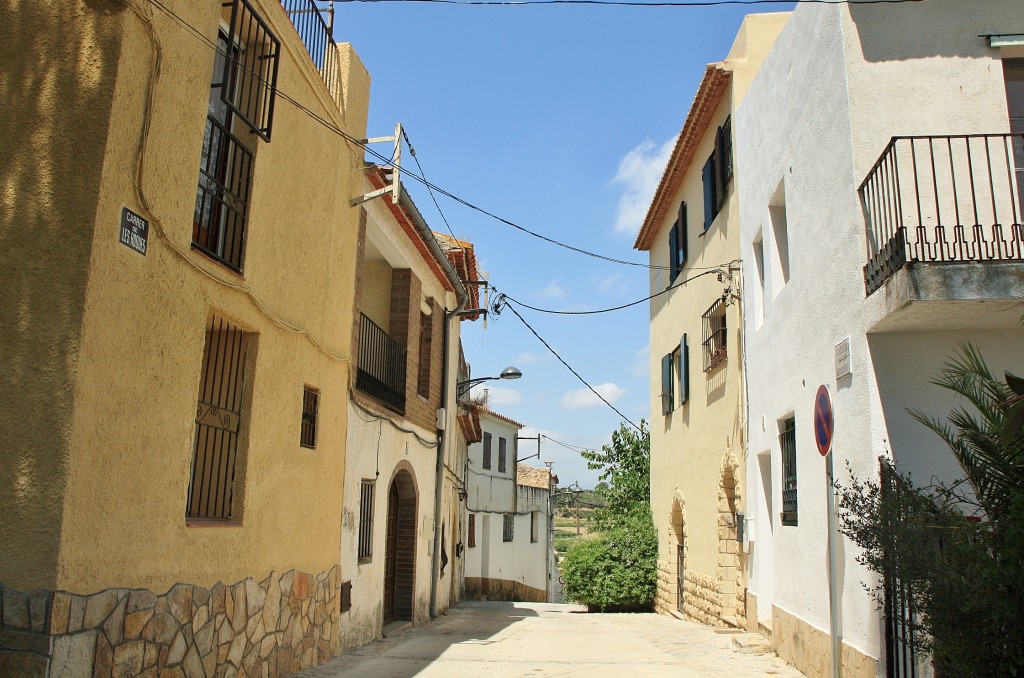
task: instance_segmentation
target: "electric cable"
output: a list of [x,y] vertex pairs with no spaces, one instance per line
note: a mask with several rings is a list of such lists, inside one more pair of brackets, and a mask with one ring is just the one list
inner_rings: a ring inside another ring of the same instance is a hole
[[[449,233],[455,242],[455,246],[459,249],[463,249],[459,243],[459,238],[455,235],[453,230],[442,210],[432,189],[428,184],[427,190],[437,210]],[[402,130],[402,135],[419,170],[419,174],[426,179],[425,173],[409,137],[406,129],[403,125]],[[394,154],[391,158],[393,162]]]
[[638,426],[603,396],[593,387],[567,362],[562,358],[516,310],[513,306],[505,304],[505,308],[508,308],[545,347],[582,383],[595,395],[610,408],[615,412],[627,423],[639,432],[643,430]]
[[[612,263],[650,269],[667,269],[668,267],[648,264],[611,257],[580,248],[544,235],[500,216],[452,193],[429,181],[412,171],[402,170],[402,174],[465,207],[547,243],[587,256]],[[316,122],[341,138],[382,162],[386,166],[392,166],[393,159],[386,156],[375,150],[365,143],[325,119],[277,87],[276,94]],[[159,0],[147,0],[215,50],[219,51],[218,46],[198,30],[167,7]],[[892,3],[897,0],[884,0]],[[917,0],[898,0],[900,1],[919,1]],[[266,84],[260,79],[261,84]]]
[[[703,276],[715,273],[724,273],[724,269],[720,267],[714,267],[682,281],[676,281],[666,289],[644,298],[615,307],[586,311],[563,311],[536,307],[520,301],[501,292],[493,303],[498,306],[505,302],[513,303],[521,307],[537,312],[556,315],[593,315],[607,313],[622,310],[651,300],[669,292],[678,287]],[[497,292],[497,288],[492,288]]]

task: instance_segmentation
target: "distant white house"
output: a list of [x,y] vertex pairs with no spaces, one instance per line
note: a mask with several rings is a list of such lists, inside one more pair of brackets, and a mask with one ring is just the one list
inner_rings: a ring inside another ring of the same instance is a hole
[[[964,340],[976,344],[995,372],[1024,370],[1024,284],[1020,189],[1024,156],[1020,137],[1008,133],[1024,119],[1024,40],[1000,49],[988,35],[1023,27],[1020,0],[935,0],[928,3],[799,5],[765,60],[734,117],[737,175],[744,183],[739,199],[747,407],[747,532],[749,607],[782,656],[810,675],[832,675],[831,654],[825,463],[816,446],[813,417],[815,394],[821,384],[829,390],[835,415],[833,457],[838,480],[848,482],[847,465],[862,479],[878,479],[880,455],[923,482],[956,478],[960,468],[936,436],[907,414],[910,407],[944,417],[958,402],[930,381]],[[842,676],[904,675],[906,646],[901,645],[899,619],[882,614],[863,586],[877,580],[857,562],[858,548],[840,536],[835,581]]]
[[481,406],[478,411],[483,441],[469,445],[468,457],[467,490],[467,538],[465,556],[465,590],[467,599],[516,600],[542,602],[548,600],[548,586],[551,557],[550,492],[552,477],[548,469],[516,466],[517,436],[524,425]]

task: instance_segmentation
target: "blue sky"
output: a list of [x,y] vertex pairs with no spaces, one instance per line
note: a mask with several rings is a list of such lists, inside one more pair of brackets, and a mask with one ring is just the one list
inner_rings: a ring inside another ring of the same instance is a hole
[[[353,44],[372,76],[369,136],[391,135],[397,121],[404,126],[427,178],[454,195],[545,236],[608,256],[646,264],[648,257],[631,246],[707,63],[724,59],[745,13],[762,10],[783,11],[789,6],[685,8],[628,8],[603,6],[493,7],[391,3],[377,4],[337,3],[335,39]],[[492,376],[512,364],[525,374],[521,380],[488,383],[491,408],[526,425],[522,436],[542,434],[574,447],[601,448],[623,419],[592,395],[508,309],[498,317],[462,325],[464,350],[475,376]],[[474,242],[479,263],[496,289],[528,305],[563,311],[593,310],[618,306],[649,295],[646,269],[605,262],[543,242],[438,195],[438,202],[455,235]],[[650,417],[647,303],[626,310],[591,316],[549,315],[517,307],[524,319],[585,379],[635,424]],[[545,439],[540,460],[552,462],[562,485],[593,486],[598,476],[575,451]],[[426,189],[407,179],[407,188],[434,231],[447,230]],[[520,441],[520,457],[537,451],[535,441]],[[407,154],[403,166],[417,169]]]

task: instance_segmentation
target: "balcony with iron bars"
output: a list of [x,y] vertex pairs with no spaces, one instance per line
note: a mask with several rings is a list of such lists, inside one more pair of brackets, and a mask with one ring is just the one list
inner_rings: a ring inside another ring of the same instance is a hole
[[406,348],[397,342],[367,316],[360,313],[358,358],[356,388],[398,413],[404,413],[406,404],[406,388],[407,354]]
[[[315,0],[279,0],[302,41],[316,69],[332,94],[337,100],[338,74],[337,45],[333,37],[334,9],[334,2],[327,2],[325,7],[321,7]],[[323,18],[326,13],[329,19]]]
[[863,269],[867,297],[881,306],[875,329],[951,329],[962,326],[1006,326],[1014,312],[1019,320],[1024,294],[1024,229],[1021,211],[1024,193],[1024,134],[980,134],[970,135],[893,137],[858,190],[867,226],[867,262]]

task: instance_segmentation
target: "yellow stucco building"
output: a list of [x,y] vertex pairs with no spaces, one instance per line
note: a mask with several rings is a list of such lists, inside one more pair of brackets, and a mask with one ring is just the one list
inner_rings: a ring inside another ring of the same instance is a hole
[[131,675],[177,667],[190,676],[225,670],[276,676],[320,663],[340,648],[339,558],[349,388],[351,381],[358,210],[349,201],[362,190],[362,151],[343,137],[364,138],[370,78],[349,44],[334,44],[318,14],[289,14],[279,0],[98,0],[87,2],[10,2],[0,5],[3,127],[0,157],[0,354],[3,364],[0,393],[0,587],[4,623],[0,641],[0,675]]
[[788,18],[787,13],[749,15],[742,24],[726,60],[708,65],[634,246],[650,254],[652,295],[650,311],[651,395],[651,504],[659,539],[658,611],[673,612],[715,626],[746,627],[748,614],[743,549],[741,540],[745,472],[743,362],[740,328],[742,293],[738,262],[740,256],[737,199],[740,181],[734,174],[731,118],[750,82]]

